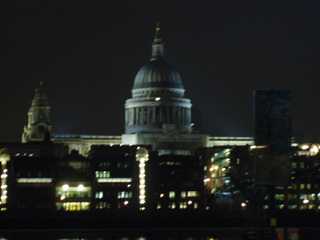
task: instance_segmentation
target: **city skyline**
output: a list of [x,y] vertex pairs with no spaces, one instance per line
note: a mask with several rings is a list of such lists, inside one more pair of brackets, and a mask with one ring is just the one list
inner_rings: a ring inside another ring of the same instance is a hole
[[193,118],[203,131],[213,136],[253,136],[253,101],[252,92],[256,89],[292,89],[293,132],[299,132],[306,135],[306,140],[310,141],[315,128],[319,131],[318,123],[320,115],[316,108],[320,72],[318,66],[320,49],[318,45],[320,37],[320,4],[313,1],[306,3],[280,3],[272,0],[267,3],[257,3],[230,1],[222,3],[218,1],[160,2],[139,1],[135,3],[128,1],[116,2],[92,1],[45,2],[31,1],[27,3],[21,1],[6,2],[4,4],[3,38],[0,40],[2,45],[1,70],[2,88],[1,101],[3,105],[0,111],[3,128],[0,141],[20,141],[35,88],[43,81],[50,105],[53,133],[60,134],[83,134],[120,135],[124,133],[124,101],[131,97],[131,90],[135,76],[139,70],[151,58],[151,46],[155,32],[156,21],[160,22],[166,60],[180,72],[187,96],[193,103]]

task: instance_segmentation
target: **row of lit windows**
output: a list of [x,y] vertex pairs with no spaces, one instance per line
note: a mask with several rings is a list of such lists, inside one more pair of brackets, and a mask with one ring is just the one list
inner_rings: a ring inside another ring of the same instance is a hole
[[122,192],[118,192],[117,198],[120,199],[125,199],[132,198],[132,192],[130,191],[120,191]]
[[[180,193],[180,197],[182,198],[191,197],[199,197],[200,195],[198,191],[181,191]],[[172,199],[176,198],[176,192],[174,191],[169,191],[169,198]],[[160,198],[162,198],[166,196],[164,195],[166,194],[162,193],[160,194]]]
[[292,168],[304,168],[305,167],[305,163],[303,162],[292,162],[291,165]]
[[96,171],[95,173],[95,177],[98,178],[110,178],[110,171]]
[[306,189],[311,190],[312,188],[312,184],[308,183],[308,184],[303,183],[297,184],[298,183],[293,183],[292,186],[289,186],[288,189],[297,189],[299,188],[301,190]]
[[85,211],[89,210],[90,203],[88,202],[65,202],[67,203],[63,203],[62,206],[63,210],[68,211],[83,211],[83,210]]
[[[301,205],[288,205],[287,209],[296,209],[305,210],[309,209],[312,210],[316,209],[320,209],[320,206],[311,204],[303,204]],[[286,206],[282,204],[280,205],[276,205],[276,208],[279,209],[284,209],[285,207]],[[265,206],[265,209],[269,207]]]
[[[121,191],[117,193],[117,198],[120,199],[127,199],[132,198],[132,192],[130,191]],[[95,193],[95,198],[98,199],[102,199],[104,197],[104,193],[103,191],[99,191]]]
[[33,157],[35,155],[33,153],[27,154],[29,153],[22,153],[24,154],[20,153],[16,153],[15,156],[17,157],[22,156],[27,157],[25,156],[29,157]]
[[110,209],[111,205],[110,207],[110,203],[105,202],[101,202],[96,204],[96,209]]
[[181,164],[181,162],[178,162],[168,161],[166,162],[159,162],[158,164],[159,166],[164,165],[172,166],[175,165],[180,166]]
[[[315,200],[320,197],[320,194],[300,194],[300,200]],[[287,198],[289,199],[287,200],[296,200],[298,196],[297,194],[288,194]],[[278,200],[284,200],[284,194],[275,194],[275,199]]]
[[[170,209],[177,209],[175,208],[179,207],[179,209],[184,209],[191,208],[196,209],[198,208],[198,204],[197,202],[193,203],[192,201],[187,201],[189,202],[179,202],[179,204],[177,204],[174,202],[168,204],[167,208]],[[162,207],[161,203],[158,203],[157,205],[157,209],[161,209],[163,206]]]

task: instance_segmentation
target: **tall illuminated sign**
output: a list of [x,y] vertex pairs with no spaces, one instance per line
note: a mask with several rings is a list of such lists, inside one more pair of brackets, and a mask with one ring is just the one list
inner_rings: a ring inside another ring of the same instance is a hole
[[139,205],[140,205],[139,209],[141,210],[145,210],[146,198],[146,167],[145,169],[146,163],[149,159],[148,149],[139,147],[137,148],[136,157],[136,161],[140,162],[139,163]]

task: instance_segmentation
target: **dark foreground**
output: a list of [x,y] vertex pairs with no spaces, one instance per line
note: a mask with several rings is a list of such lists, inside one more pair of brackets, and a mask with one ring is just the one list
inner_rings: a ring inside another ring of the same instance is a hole
[[295,229],[299,231],[299,239],[306,239],[311,240],[316,239],[320,239],[320,214],[316,212],[307,212],[289,211],[277,212],[277,220],[275,228],[270,227],[270,219],[267,213],[262,216],[248,216],[246,212],[237,213],[219,212],[221,213],[207,211],[203,212],[185,212],[177,211],[163,212],[159,211],[155,212],[109,212],[83,212],[69,213],[65,212],[45,213],[2,213],[0,216],[1,223],[0,238],[9,239],[113,239],[130,240],[169,239],[173,240],[180,239],[192,240],[199,239],[213,240],[214,239],[225,240],[248,239],[272,239],[272,235],[276,228],[282,229],[287,240],[287,235],[288,229]]

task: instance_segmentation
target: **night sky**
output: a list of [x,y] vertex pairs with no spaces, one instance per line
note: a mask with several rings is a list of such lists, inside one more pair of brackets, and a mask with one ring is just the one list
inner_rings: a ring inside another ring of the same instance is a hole
[[198,128],[212,136],[253,136],[253,89],[292,89],[293,132],[304,135],[306,141],[311,140],[315,128],[320,141],[320,112],[319,108],[320,70],[320,1],[271,0],[259,1],[235,0],[182,1],[174,0],[147,1],[131,0],[123,1],[65,0],[25,1],[2,0],[0,4],[1,14],[0,63],[1,95],[0,122],[1,126],[0,141],[20,141],[24,126],[27,122],[27,113],[34,94],[34,90],[42,80],[51,108],[51,116],[54,133],[117,135],[124,133],[124,101],[131,97],[131,90],[136,73],[150,58],[156,22],[160,21],[161,31],[164,43],[166,60],[180,72],[186,92],[185,96],[191,99],[193,106],[193,118]]

